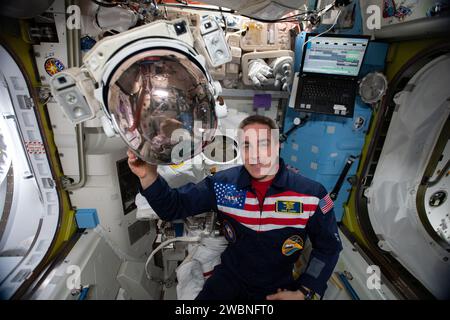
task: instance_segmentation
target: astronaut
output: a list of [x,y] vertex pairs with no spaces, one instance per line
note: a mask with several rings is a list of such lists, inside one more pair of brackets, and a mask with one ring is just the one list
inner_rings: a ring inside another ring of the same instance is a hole
[[[333,202],[322,185],[287,169],[283,161],[279,156],[279,143],[277,138],[278,128],[272,119],[254,114],[241,122],[239,136],[245,165],[221,171],[197,184],[190,184],[177,188],[170,188],[164,179],[157,174],[157,166],[148,164],[138,159],[133,152],[128,151],[128,162],[131,169],[139,178],[141,183],[140,191],[161,219],[170,221],[184,218],[212,210],[216,211],[223,226],[223,232],[229,244],[221,256],[221,264],[215,267],[212,276],[208,279],[196,299],[282,299],[311,299],[323,296],[342,247],[333,210]],[[293,276],[293,268],[304,247],[307,236],[312,244],[312,250],[306,271],[296,280]]]

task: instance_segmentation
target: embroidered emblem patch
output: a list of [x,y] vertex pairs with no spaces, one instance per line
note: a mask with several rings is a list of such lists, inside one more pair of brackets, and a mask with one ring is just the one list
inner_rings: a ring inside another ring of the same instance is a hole
[[236,234],[233,227],[232,226],[229,222],[225,220],[223,223],[223,231],[224,235],[227,240],[228,241],[232,243],[236,241]]
[[294,253],[299,250],[302,250],[304,244],[303,240],[300,236],[296,235],[294,235],[285,240],[282,246],[282,251],[283,255],[288,256],[292,255]]
[[301,202],[299,201],[287,201],[277,200],[276,203],[276,212],[286,213],[295,214],[299,214],[303,212],[303,207]]

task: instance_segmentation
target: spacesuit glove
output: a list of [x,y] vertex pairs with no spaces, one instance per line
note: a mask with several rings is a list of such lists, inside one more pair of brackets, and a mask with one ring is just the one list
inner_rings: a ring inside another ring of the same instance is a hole
[[285,92],[292,81],[292,73],[293,61],[292,57],[280,57],[275,60],[271,63],[271,67],[272,67],[275,80],[274,86],[278,89],[281,87]]
[[264,60],[260,59],[254,59],[256,60],[251,60],[249,63],[249,69],[248,76],[249,78],[253,83],[256,87],[260,87],[266,83],[268,79],[269,78],[273,76],[273,72],[272,68],[270,68]]

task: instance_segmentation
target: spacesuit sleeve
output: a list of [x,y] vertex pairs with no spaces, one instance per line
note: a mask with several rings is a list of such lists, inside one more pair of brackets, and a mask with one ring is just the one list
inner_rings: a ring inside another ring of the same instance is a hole
[[307,225],[306,230],[312,244],[312,249],[309,261],[304,273],[301,274],[298,280],[299,285],[309,288],[322,297],[327,287],[327,282],[331,276],[334,269],[337,263],[342,246],[338,231],[337,224],[333,208],[333,203],[326,191],[322,186],[320,193],[322,197],[314,214],[310,219]]
[[210,211],[216,207],[215,196],[213,191],[211,177],[206,178],[197,184],[190,183],[178,188],[170,188],[166,181],[159,175],[157,180],[145,190],[139,189],[140,193],[146,198],[149,204],[156,213],[162,220],[169,221],[186,218],[186,217]]

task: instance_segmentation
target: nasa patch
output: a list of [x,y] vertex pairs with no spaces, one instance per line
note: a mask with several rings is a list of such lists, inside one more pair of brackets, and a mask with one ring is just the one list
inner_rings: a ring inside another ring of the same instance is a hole
[[246,190],[240,190],[234,185],[230,184],[218,183],[214,183],[214,189],[216,196],[218,206],[219,205],[233,208],[238,209],[243,209],[245,204],[246,194]]
[[232,226],[229,222],[225,220],[223,223],[223,232],[225,237],[229,242],[234,243],[236,240],[236,232],[235,232],[233,227]]
[[44,64],[44,68],[46,71],[48,75],[52,76],[61,71],[65,69],[65,67],[63,63],[58,59],[54,58],[50,58],[46,60]]
[[294,235],[285,240],[282,246],[282,251],[283,255],[288,256],[293,255],[296,251],[304,249],[303,248],[304,243],[302,238],[298,235]]

